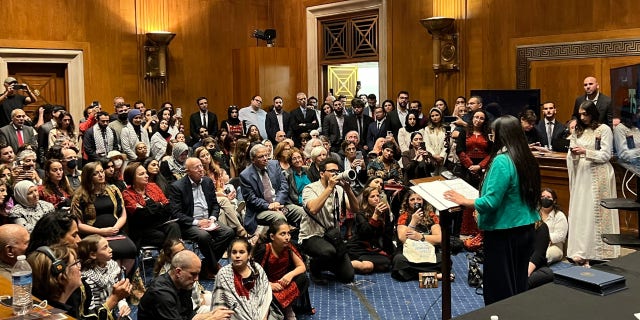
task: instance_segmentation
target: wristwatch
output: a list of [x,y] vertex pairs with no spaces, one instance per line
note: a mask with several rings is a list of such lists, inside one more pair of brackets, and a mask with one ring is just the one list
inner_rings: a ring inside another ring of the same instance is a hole
[[422,234],[422,237],[420,241],[425,241],[425,234]]

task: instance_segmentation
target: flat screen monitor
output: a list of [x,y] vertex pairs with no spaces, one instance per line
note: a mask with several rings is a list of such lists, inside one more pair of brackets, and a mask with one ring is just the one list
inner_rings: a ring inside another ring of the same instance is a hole
[[471,90],[471,96],[480,96],[483,101],[483,108],[494,115],[496,118],[502,115],[512,115],[516,117],[523,111],[526,109],[530,109],[534,111],[536,115],[540,115],[540,89],[515,89],[511,90]]
[[612,100],[612,105],[614,112],[614,117],[619,117],[622,123],[628,126],[638,126],[640,119],[639,115],[640,95],[640,65],[632,65],[610,69],[610,76]]

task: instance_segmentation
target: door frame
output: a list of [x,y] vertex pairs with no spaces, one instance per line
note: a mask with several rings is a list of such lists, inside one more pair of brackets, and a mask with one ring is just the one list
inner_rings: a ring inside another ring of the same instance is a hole
[[379,28],[378,41],[380,49],[378,53],[379,83],[379,91],[380,95],[387,92],[387,61],[388,57],[387,50],[387,2],[390,0],[351,0],[347,1],[334,3],[310,7],[306,9],[307,59],[307,95],[318,97],[318,101],[324,101],[325,93],[319,93],[319,84],[321,71],[318,62],[318,19],[325,17],[348,13],[374,9],[378,9],[378,20]]
[[67,86],[68,106],[66,106],[75,119],[81,119],[83,116],[85,96],[84,76],[84,54],[82,50],[60,49],[38,49],[16,48],[0,48],[0,80],[4,80],[8,75],[8,63],[44,63],[67,64]]

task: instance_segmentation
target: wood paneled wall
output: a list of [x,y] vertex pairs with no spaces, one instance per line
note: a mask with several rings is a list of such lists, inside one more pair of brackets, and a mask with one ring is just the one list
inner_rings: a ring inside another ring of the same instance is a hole
[[[238,101],[234,98],[233,85],[232,50],[260,46],[250,35],[254,29],[276,28],[278,35],[275,46],[296,49],[300,52],[299,84],[307,83],[306,61],[305,8],[341,2],[345,0],[96,0],[88,1],[66,0],[31,0],[27,6],[21,1],[9,0],[3,2],[4,15],[12,17],[11,24],[0,25],[0,42],[4,44],[14,41],[23,47],[26,41],[49,43],[58,48],[73,46],[86,48],[85,63],[85,94],[87,102],[98,99],[109,109],[113,96],[122,95],[129,102],[142,97],[152,107],[167,99],[184,108],[186,113],[196,111],[195,96],[206,95],[214,111],[221,113],[229,104],[246,105],[249,97]],[[421,99],[426,107],[437,97],[441,96],[451,103],[458,94],[467,94],[472,89],[502,89],[515,87],[515,45],[598,39],[624,34],[628,30],[640,27],[640,22],[634,15],[640,5],[634,0],[584,2],[579,0],[525,2],[508,0],[435,0],[429,1],[387,0],[387,26],[388,42],[381,45],[388,54],[387,92],[381,93],[379,99],[394,98],[399,90],[409,90],[412,98]],[[432,69],[431,37],[419,23],[420,19],[438,15],[456,16],[459,35],[461,72],[435,78]],[[143,79],[141,46],[145,42],[142,33],[161,29],[178,34],[169,47],[169,77],[166,84]],[[581,85],[574,88],[567,87],[554,94],[573,97],[581,93]],[[578,84],[584,76],[576,74],[572,80]],[[306,88],[289,88],[285,91],[306,91]],[[606,84],[602,78],[603,91],[608,94]],[[557,73],[556,78],[567,76]]]

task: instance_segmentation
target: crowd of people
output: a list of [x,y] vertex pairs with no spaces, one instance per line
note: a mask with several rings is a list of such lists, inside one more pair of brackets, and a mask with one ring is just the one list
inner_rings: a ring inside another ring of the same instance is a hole
[[[499,107],[487,111],[480,96],[458,97],[451,111],[444,99],[437,99],[425,114],[422,103],[401,90],[395,99],[378,104],[374,94],[354,98],[347,104],[346,97],[329,95],[320,106],[317,98],[299,92],[291,112],[285,111],[283,97],[275,96],[272,108],[263,108],[262,96],[253,96],[248,107],[230,106],[221,123],[204,96],[196,99],[198,110],[189,117],[189,133],[184,130],[182,110],[165,101],[157,111],[136,100],[131,107],[121,96],[113,99],[114,114],[108,113],[97,100],[87,107],[78,125],[64,106],[44,105],[31,120],[22,107],[35,100],[27,86],[25,97],[13,88],[17,79],[7,78],[0,103],[10,118],[0,129],[0,207],[3,224],[0,228],[1,262],[5,275],[20,254],[27,254],[34,273],[34,295],[80,318],[130,314],[125,299],[140,300],[139,319],[261,319],[271,313],[295,320],[296,314],[313,312],[308,292],[309,279],[319,286],[333,279],[349,284],[357,273],[387,272],[398,281],[416,280],[420,272],[441,270],[441,257],[419,262],[402,249],[421,241],[437,250],[443,240],[437,211],[407,187],[412,179],[436,176],[448,169],[480,189],[480,198],[473,200],[451,191],[445,196],[463,207],[454,212],[453,236],[468,236],[464,246],[471,250],[484,249],[484,294],[487,305],[549,281],[548,264],[562,260],[568,231],[567,255],[576,264],[588,266],[591,260],[617,258],[620,248],[604,244],[597,235],[619,231],[617,212],[596,205],[603,196],[615,197],[615,181],[610,161],[615,135],[599,114],[604,98],[591,77],[585,79],[586,100],[579,103],[568,137],[555,117],[556,106],[550,102],[543,105],[544,122],[535,127],[536,114],[525,110],[519,118],[499,114]],[[555,190],[541,189],[539,170],[531,150],[552,149],[566,141],[571,193],[569,222],[558,206]],[[145,289],[135,263],[142,246],[162,247],[154,281]],[[215,290],[206,293],[197,279],[215,279]],[[194,243],[204,259],[187,249],[182,239]],[[617,149],[634,162],[635,148]],[[230,264],[222,268],[219,262],[226,252]]]

